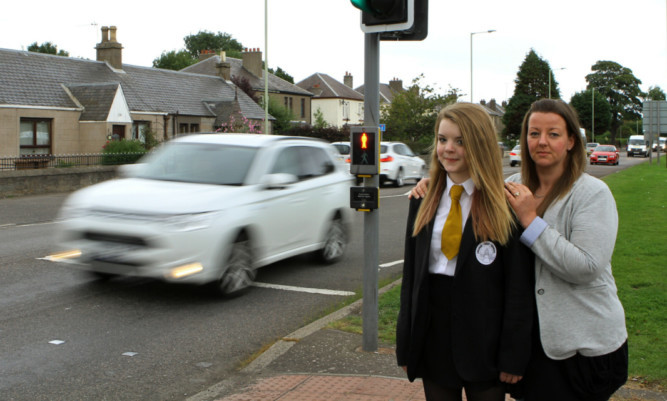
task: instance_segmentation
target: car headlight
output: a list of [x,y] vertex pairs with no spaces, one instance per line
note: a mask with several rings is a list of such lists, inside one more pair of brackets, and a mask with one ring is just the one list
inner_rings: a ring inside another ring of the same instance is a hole
[[184,214],[164,216],[162,222],[169,231],[183,232],[199,230],[209,228],[213,220],[216,216],[216,212],[204,212],[200,213]]

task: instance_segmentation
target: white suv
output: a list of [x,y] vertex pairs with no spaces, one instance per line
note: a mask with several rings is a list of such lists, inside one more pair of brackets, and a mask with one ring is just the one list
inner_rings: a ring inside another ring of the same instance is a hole
[[393,182],[395,186],[400,187],[404,185],[405,179],[414,179],[417,181],[423,177],[427,176],[427,169],[425,161],[420,157],[414,154],[412,150],[406,145],[400,142],[381,142],[380,147],[380,182],[383,183],[388,180]]
[[237,293],[251,285],[257,268],[299,254],[314,252],[327,264],[338,260],[344,255],[351,216],[349,201],[350,174],[336,161],[336,150],[330,144],[314,139],[252,134],[205,134],[181,137],[163,145],[137,164],[125,167],[127,177],[108,181],[75,192],[66,201],[60,214],[59,253],[51,256],[53,261],[68,261],[100,276],[136,276],[158,278],[171,282],[203,284],[214,283],[213,288],[225,294]]

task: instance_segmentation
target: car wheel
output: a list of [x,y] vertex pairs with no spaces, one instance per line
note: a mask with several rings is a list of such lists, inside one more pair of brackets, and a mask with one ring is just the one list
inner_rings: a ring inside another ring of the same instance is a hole
[[252,253],[250,241],[245,234],[241,234],[232,245],[229,256],[226,263],[226,270],[224,274],[217,284],[218,291],[225,296],[236,296],[241,294],[247,290],[252,284],[256,275],[256,272],[252,265]]
[[517,163],[515,161],[511,161],[510,164],[511,168],[512,167],[516,166]]
[[347,245],[347,237],[345,228],[340,218],[336,218],[331,223],[326,235],[323,248],[319,252],[319,257],[321,261],[327,264],[331,264],[336,262],[342,258],[345,253]]
[[399,168],[396,178],[394,182],[395,186],[398,187],[402,187],[404,184],[404,173],[402,168]]

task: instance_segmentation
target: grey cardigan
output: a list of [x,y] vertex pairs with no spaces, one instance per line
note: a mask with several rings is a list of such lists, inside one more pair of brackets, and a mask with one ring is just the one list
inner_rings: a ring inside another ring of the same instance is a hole
[[[549,206],[542,218],[548,225],[530,247],[535,254],[535,292],[541,339],[545,353],[552,359],[561,360],[579,353],[585,356],[597,356],[609,353],[619,348],[627,339],[624,311],[619,299],[611,267],[611,259],[615,244],[618,226],[618,218],[615,200],[605,182],[584,173],[575,183],[569,193]],[[506,181],[521,182],[521,174],[515,174]]]

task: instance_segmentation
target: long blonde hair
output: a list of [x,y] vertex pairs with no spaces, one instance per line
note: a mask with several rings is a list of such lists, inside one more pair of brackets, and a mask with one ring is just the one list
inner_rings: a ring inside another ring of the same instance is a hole
[[437,116],[435,127],[435,136],[430,165],[430,180],[427,192],[416,217],[413,232],[414,237],[434,218],[441,198],[446,189],[447,175],[438,158],[437,151],[437,143],[439,127],[442,120],[446,119],[457,125],[461,133],[467,165],[475,187],[472,199],[471,212],[473,228],[476,240],[492,240],[504,245],[509,240],[514,224],[513,214],[505,196],[501,154],[498,146],[494,125],[487,111],[480,106],[469,103],[455,103],[442,109]]

